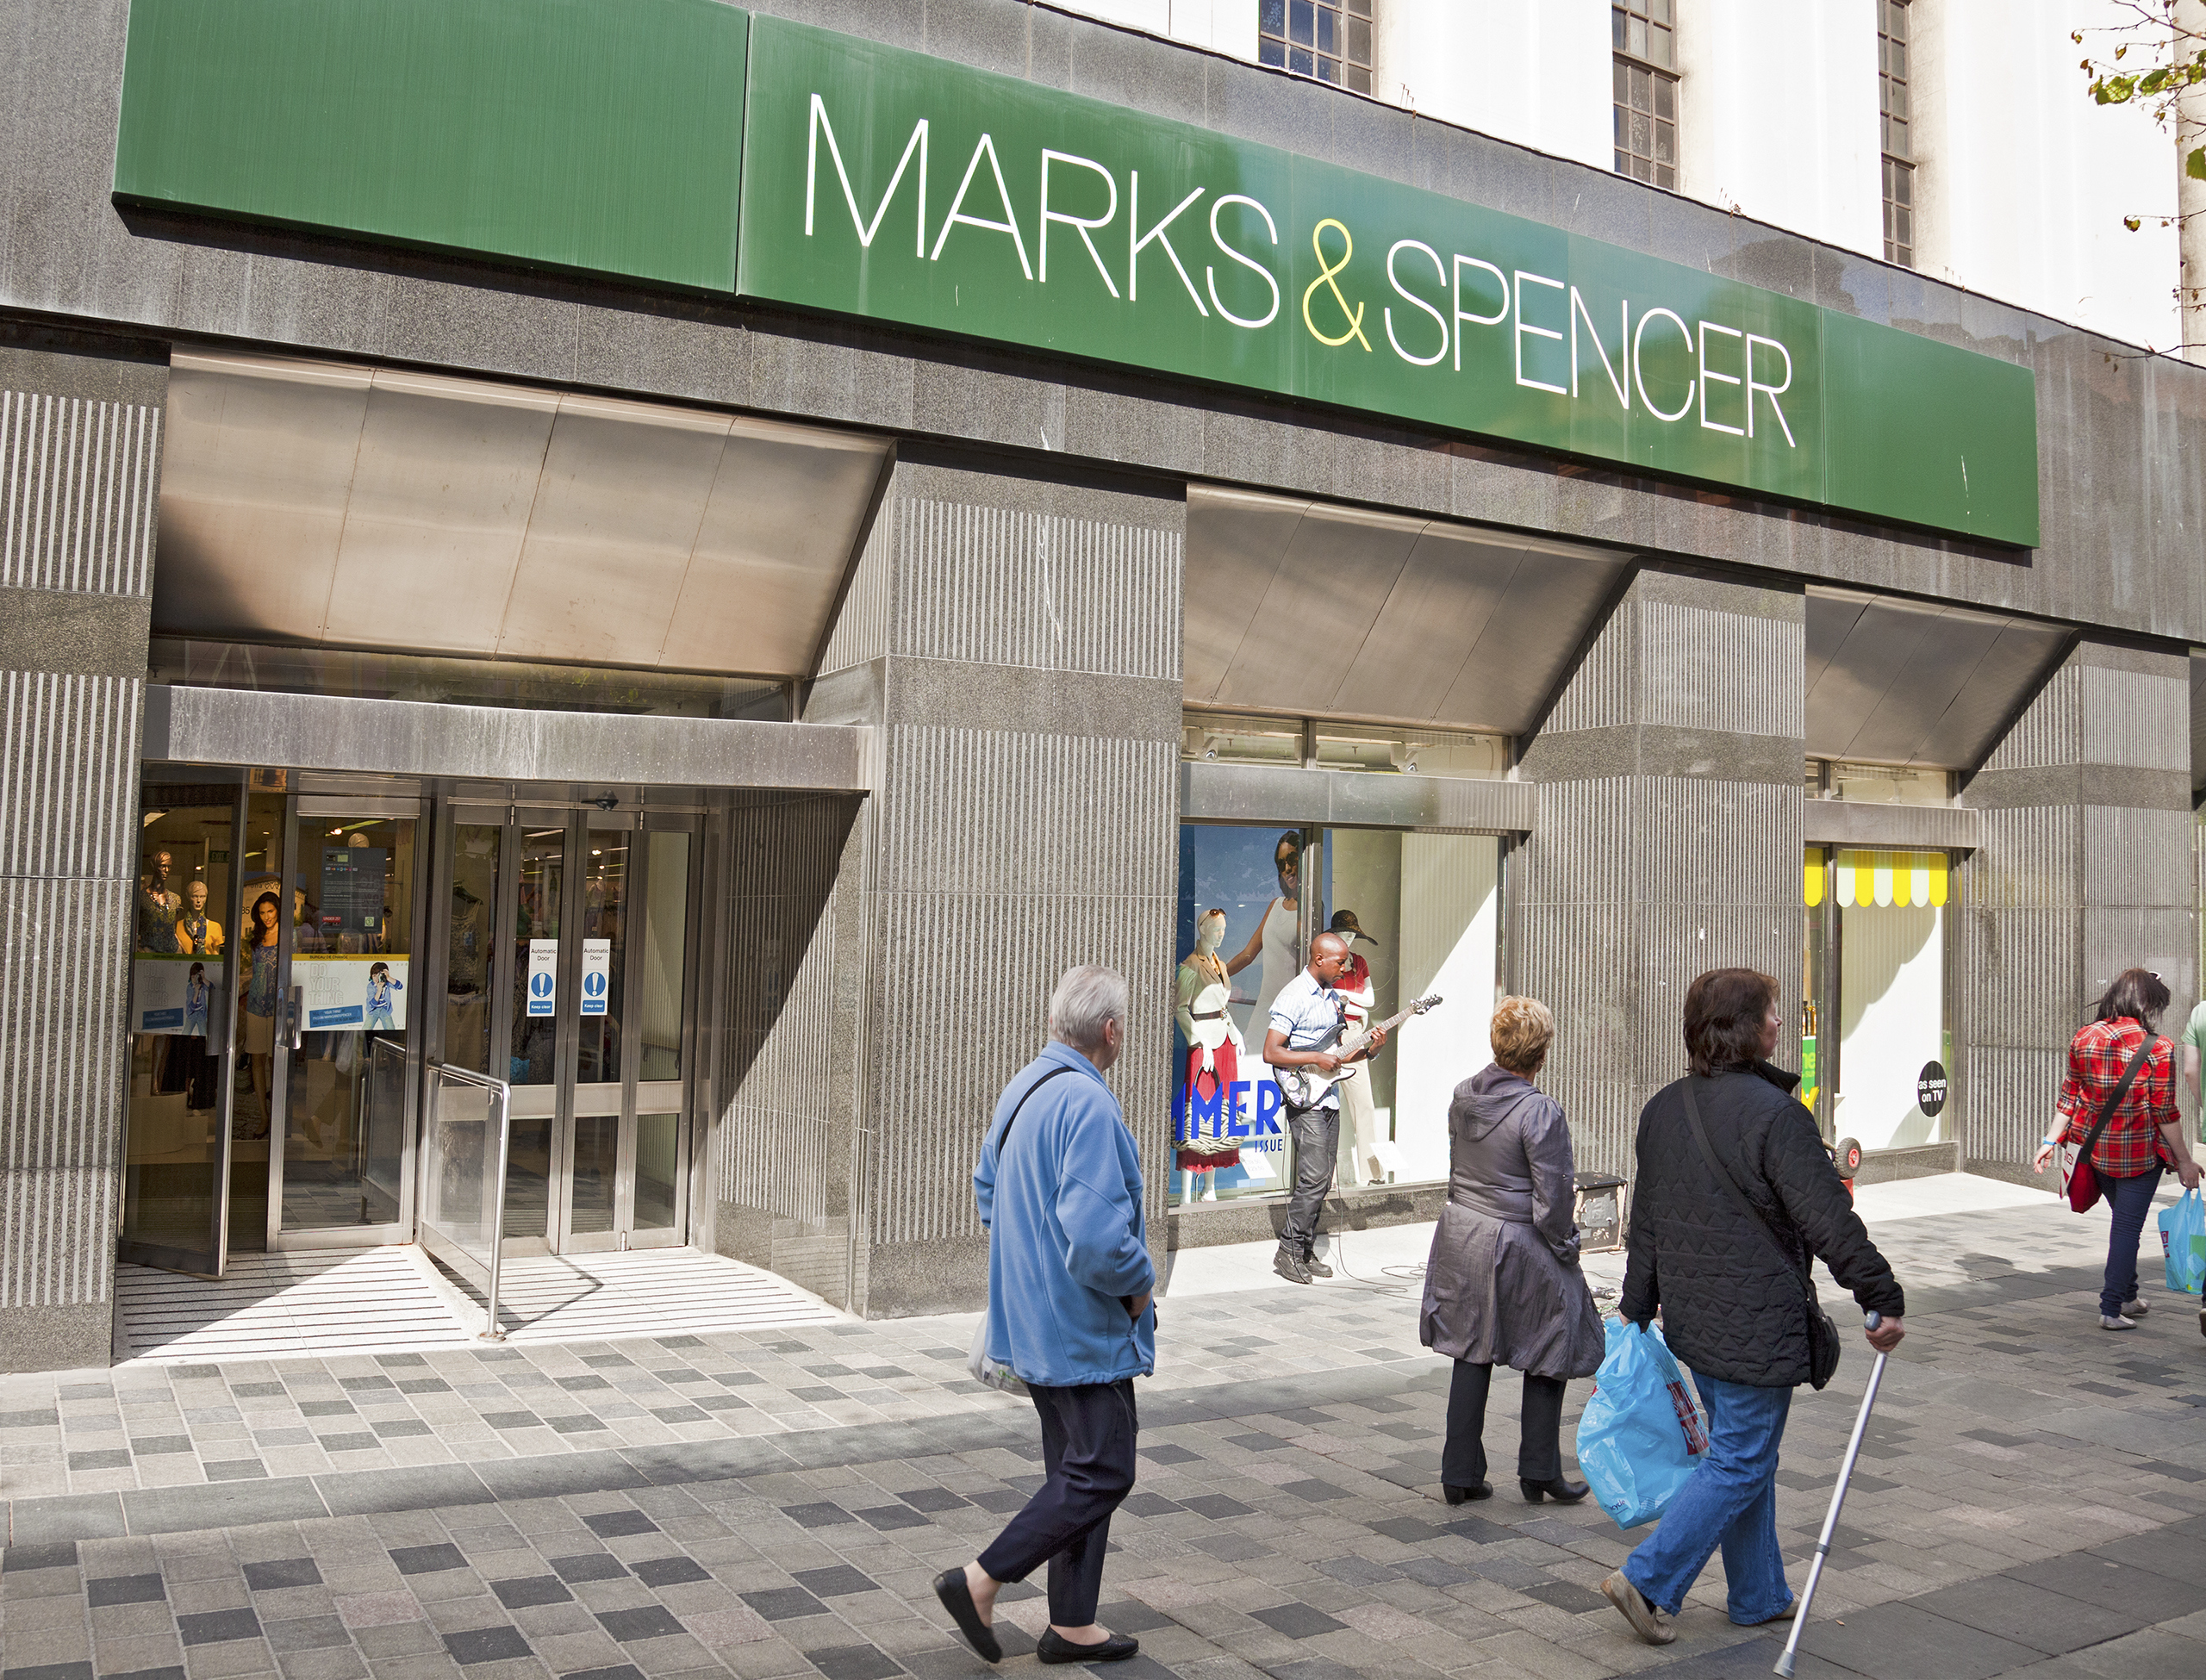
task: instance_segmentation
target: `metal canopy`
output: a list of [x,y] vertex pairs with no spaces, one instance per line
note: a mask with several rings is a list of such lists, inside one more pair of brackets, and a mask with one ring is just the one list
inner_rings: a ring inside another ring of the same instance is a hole
[[1947,607],[1817,588],[1807,591],[1805,673],[1807,749],[1810,756],[1968,772],[1977,769],[2021,707],[2067,650],[2072,632],[2060,626]]
[[243,355],[177,353],[171,371],[153,616],[163,632],[786,677],[808,676],[888,460],[888,445],[869,439],[716,413],[334,364]]
[[1622,580],[1631,557],[1488,529],[1205,487],[1189,487],[1186,568],[1185,691],[1187,702],[1320,716],[1375,719],[1523,734],[1530,730],[1594,619]]

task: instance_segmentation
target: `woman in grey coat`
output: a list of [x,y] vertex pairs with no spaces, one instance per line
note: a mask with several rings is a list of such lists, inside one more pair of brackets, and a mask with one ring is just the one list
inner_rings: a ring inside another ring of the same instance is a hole
[[1551,1012],[1536,999],[1509,997],[1501,1001],[1490,1029],[1495,1062],[1456,1087],[1449,1111],[1451,1168],[1449,1199],[1439,1221],[1428,1264],[1420,1329],[1421,1341],[1455,1360],[1443,1459],[1443,1488],[1449,1504],[1490,1496],[1482,1432],[1492,1369],[1497,1362],[1524,1373],[1518,1475],[1524,1499],[1573,1503],[1586,1496],[1586,1484],[1562,1479],[1559,1436],[1566,1379],[1594,1374],[1603,1359],[1605,1334],[1580,1266],[1572,1147],[1564,1111],[1535,1087],[1554,1031]]

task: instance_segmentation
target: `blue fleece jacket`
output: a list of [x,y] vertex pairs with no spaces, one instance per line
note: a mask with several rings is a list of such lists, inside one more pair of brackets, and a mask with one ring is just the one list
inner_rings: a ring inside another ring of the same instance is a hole
[[[1054,1041],[1013,1079],[1000,1099],[973,1177],[980,1217],[990,1234],[988,1353],[1032,1385],[1068,1386],[1107,1383],[1154,1371],[1154,1307],[1134,1320],[1121,1300],[1151,1291],[1155,1273],[1146,1251],[1139,1156],[1117,1101],[1092,1061],[1075,1048]],[[1044,1077],[1059,1067],[1071,1070],[1050,1080],[1026,1103],[1006,1145],[1004,1126],[1021,1098]]]

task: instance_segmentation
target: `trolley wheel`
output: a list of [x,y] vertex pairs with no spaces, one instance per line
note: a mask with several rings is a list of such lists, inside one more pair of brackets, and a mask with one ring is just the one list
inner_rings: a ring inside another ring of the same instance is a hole
[[1850,1179],[1856,1176],[1863,1158],[1863,1151],[1858,1141],[1849,1137],[1841,1139],[1834,1148],[1835,1160],[1841,1177]]

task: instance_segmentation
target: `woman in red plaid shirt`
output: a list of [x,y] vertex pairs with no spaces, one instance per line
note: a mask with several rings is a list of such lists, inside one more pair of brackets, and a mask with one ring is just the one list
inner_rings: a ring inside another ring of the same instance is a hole
[[2059,1145],[2082,1145],[2139,1049],[2150,1040],[2152,1048],[2091,1152],[2090,1160],[2113,1214],[2109,1245],[2100,1302],[2100,1325],[2108,1331],[2131,1330],[2147,1309],[2137,1297],[2137,1254],[2141,1235],[2164,1167],[2174,1167],[2185,1190],[2200,1184],[2201,1167],[2190,1154],[2174,1096],[2172,1045],[2156,1032],[2171,993],[2156,973],[2133,968],[2117,977],[2097,1006],[2097,1018],[2077,1033],[2068,1051],[2067,1070],[2056,1105],[2055,1125],[2036,1152],[2033,1168],[2041,1174]]

